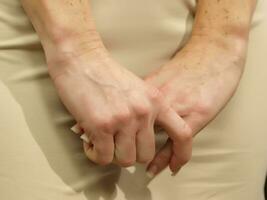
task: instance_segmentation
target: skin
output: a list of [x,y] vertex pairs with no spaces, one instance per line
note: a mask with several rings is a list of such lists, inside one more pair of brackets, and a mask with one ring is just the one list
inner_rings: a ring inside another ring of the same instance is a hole
[[98,164],[105,165],[112,163],[113,161],[119,165],[124,167],[132,165],[136,162],[143,163],[148,163],[153,159],[155,152],[154,124],[158,124],[164,128],[169,136],[175,141],[182,141],[191,135],[191,129],[184,121],[167,103],[158,89],[143,80],[113,60],[104,46],[99,35],[96,30],[90,12],[90,4],[88,0],[73,1],[67,0],[41,0],[37,1],[27,0],[22,0],[23,6],[39,36],[44,49],[48,66],[48,71],[61,99],[63,103],[76,120],[79,126],[89,136],[90,144],[84,143],[84,150],[89,159]]
[[[84,150],[89,159],[99,164],[107,165],[113,161],[122,166],[129,166],[137,162],[150,162],[147,169],[150,176],[154,176],[168,166],[174,174],[191,159],[193,137],[213,119],[227,103],[234,93],[240,80],[244,66],[251,18],[256,4],[256,0],[198,0],[194,26],[190,39],[181,51],[177,52],[173,58],[163,66],[157,69],[142,80],[121,66],[110,57],[102,42],[93,22],[90,11],[90,2],[86,0],[77,1],[63,0],[21,0],[25,9],[33,24],[41,40],[46,56],[49,73],[58,91],[60,97],[83,131],[89,136],[91,144],[84,143]],[[170,137],[162,149],[155,155],[154,131],[152,127],[156,124],[164,128]]]
[[[170,61],[150,74],[145,78],[146,82],[150,83],[157,87],[164,95],[165,99],[170,103],[172,108],[183,118],[190,127],[192,131],[192,138],[212,120],[224,107],[233,95],[237,88],[244,69],[250,25],[253,12],[255,8],[256,0],[215,0],[199,0],[193,29],[190,40],[187,43]],[[166,143],[147,167],[150,176],[156,175],[169,165],[170,169],[176,172],[190,160],[191,152],[191,146],[185,149],[188,151],[179,150],[177,156],[174,150],[175,142],[170,139]]]

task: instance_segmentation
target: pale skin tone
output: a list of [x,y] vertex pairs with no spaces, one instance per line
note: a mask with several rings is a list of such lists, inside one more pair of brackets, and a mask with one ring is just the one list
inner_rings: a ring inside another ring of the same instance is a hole
[[[174,174],[191,159],[193,137],[212,120],[227,103],[236,90],[244,68],[250,23],[257,0],[199,0],[197,4],[197,12],[191,38],[184,47],[167,63],[142,79],[133,74],[113,59],[105,48],[95,26],[90,10],[90,0],[41,0],[37,1],[27,0],[21,0],[23,5],[39,36],[44,49],[48,66],[48,71],[62,101],[66,107],[74,117],[80,128],[89,136],[90,144],[84,143],[84,150],[89,159],[98,164],[105,165],[113,162],[121,166],[132,166],[135,162],[144,163],[149,163],[148,168],[152,176],[157,174],[168,166]],[[170,137],[166,143],[159,152],[155,153],[154,125],[160,125]]]

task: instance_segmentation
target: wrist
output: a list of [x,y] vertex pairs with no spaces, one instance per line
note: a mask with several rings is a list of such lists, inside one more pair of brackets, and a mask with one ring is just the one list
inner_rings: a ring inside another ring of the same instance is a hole
[[49,73],[52,79],[53,79],[59,75],[73,69],[73,68],[77,67],[81,68],[84,62],[88,62],[88,59],[91,60],[95,57],[107,57],[108,53],[99,35],[96,31],[87,31],[89,32],[70,34],[64,34],[60,37],[55,37],[52,39],[45,40],[43,45],[45,53],[46,61]]
[[226,37],[222,34],[202,33],[193,33],[189,41],[190,44],[199,44],[199,43],[203,45],[213,47],[215,51],[216,50],[223,52],[227,55],[227,54],[236,56],[241,57],[245,56],[247,47],[248,39],[243,37],[233,36],[228,36]]
[[78,55],[95,50],[95,49],[104,48],[104,46],[100,37],[96,30],[85,30],[82,32],[74,32],[63,30],[59,31],[55,31],[60,33],[53,34],[49,37],[45,37],[41,42],[45,52],[47,61],[49,63],[53,62],[53,60],[58,59],[58,56],[66,55]]
[[[247,44],[247,40],[243,38],[235,37],[224,37],[220,34],[215,34],[207,33],[197,34],[193,33],[188,41],[182,51],[189,56],[192,55],[199,57],[199,60],[204,60],[200,62],[211,62],[216,62],[216,60],[220,60],[226,64],[227,66],[231,66],[235,68],[239,71],[242,72],[244,68],[245,60],[246,62]],[[179,57],[179,52],[177,54]]]
[[[239,77],[242,73],[246,58],[246,47],[247,43],[243,41],[235,41],[225,40],[222,38],[216,37],[209,35],[192,35],[188,42],[186,44],[174,57],[173,61],[188,68],[202,69],[206,70],[209,69],[217,71],[218,70],[220,71],[226,69],[230,69],[236,71]],[[186,62],[183,64],[181,60]]]
[[201,22],[196,22],[193,28],[191,36],[191,40],[196,43],[198,40],[202,40],[203,42],[214,46],[218,49],[225,50],[225,52],[228,52],[233,55],[240,56],[244,56],[246,53],[247,46],[249,35],[249,25],[246,23],[240,23],[239,25],[233,24],[235,23],[230,23],[226,25],[220,24],[220,21],[216,26],[214,25],[207,26],[204,24],[199,23]]
[[104,43],[103,44],[99,34],[94,30],[88,30],[83,32],[76,32],[60,31],[61,34],[56,34],[43,40],[42,41],[42,45],[45,52],[46,60],[49,70],[52,68],[57,67],[59,63],[65,63],[72,62],[73,59],[77,59],[83,55],[88,54],[92,54],[96,52],[105,51]]
[[241,55],[244,54],[244,49],[246,49],[247,41],[248,43],[249,34],[253,12],[255,5],[255,1],[250,1],[245,4],[240,1],[235,2],[229,1],[208,1],[204,0],[202,1],[198,1],[196,14],[195,16],[192,34],[193,37],[200,37],[205,38],[210,42],[216,45],[220,48],[223,48],[233,54]]

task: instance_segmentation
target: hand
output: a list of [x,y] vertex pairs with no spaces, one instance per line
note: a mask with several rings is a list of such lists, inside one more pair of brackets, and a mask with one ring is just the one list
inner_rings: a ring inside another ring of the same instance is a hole
[[90,144],[84,142],[84,151],[90,160],[101,165],[106,165],[110,163],[115,159],[116,163],[121,166],[130,166],[136,161],[143,163],[151,161],[155,154],[155,143],[153,126],[155,121],[165,128],[172,139],[175,140],[180,138],[180,134],[187,131],[184,121],[166,104],[159,91],[156,87],[146,84],[143,80],[121,66],[112,59],[105,49],[98,49],[75,56],[69,54],[71,58],[60,59],[50,64],[50,74],[60,97],[66,107],[74,117],[78,123],[79,127],[84,130],[90,140]]
[[[177,143],[169,139],[165,145],[157,154],[153,160],[149,165],[147,169],[151,175],[157,174],[169,165],[172,170],[180,168],[190,160],[192,143],[191,139],[213,119],[226,104],[237,88],[242,72],[244,61],[244,53],[238,54],[229,51],[221,47],[199,39],[192,39],[171,61],[144,78],[145,81],[157,87],[171,106],[186,122],[192,130],[192,135],[181,143]],[[171,159],[173,153],[178,160]]]

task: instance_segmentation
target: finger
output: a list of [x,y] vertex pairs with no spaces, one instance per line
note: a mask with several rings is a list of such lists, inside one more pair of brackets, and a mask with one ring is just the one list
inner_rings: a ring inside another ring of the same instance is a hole
[[[171,171],[173,171],[173,175],[177,174],[177,173],[183,165],[185,165],[190,159],[192,155],[192,140],[191,140],[186,144],[188,145],[181,144],[177,144],[176,148],[179,153],[179,151],[181,152],[177,155],[174,154],[176,153],[173,153],[171,160],[169,164]],[[200,130],[204,128],[207,123],[205,119],[203,119],[203,117],[193,114],[182,117],[191,129],[192,131],[192,137],[194,137]]]
[[140,163],[146,163],[152,160],[155,154],[155,138],[154,133],[153,124],[149,126],[151,127],[145,128],[141,128],[143,129],[139,130],[136,136],[137,157],[137,161]]
[[171,171],[175,173],[179,168],[180,167],[186,163],[190,158],[192,146],[192,131],[191,129],[183,119],[171,108],[167,108],[164,112],[162,111],[157,119],[157,122],[164,128],[166,132],[172,140],[173,142],[172,151],[173,149],[173,156],[176,158],[172,158],[172,160],[170,166]]
[[91,145],[85,142],[83,143],[84,145],[84,149],[87,156],[90,160],[98,164],[102,165],[106,165],[111,163],[113,159],[114,153],[114,142],[113,135],[108,133],[100,132],[96,132],[98,133],[91,134],[89,139],[91,143]]
[[174,143],[183,140],[187,139],[187,137],[191,138],[191,129],[187,124],[175,111],[175,110],[168,106],[163,106],[166,108],[161,109],[156,118],[155,123],[163,128]]
[[127,167],[132,165],[135,163],[136,159],[136,139],[135,137],[136,133],[135,131],[131,133],[132,132],[126,132],[127,130],[125,129],[120,131],[114,136],[115,144],[115,159],[118,164],[123,167]]
[[[173,171],[173,175],[177,174],[177,173],[184,164],[188,162],[190,159],[192,155],[192,140],[190,140],[189,143],[186,144],[189,144],[183,147],[183,144],[177,145],[177,151],[179,151],[181,152],[177,155],[173,155],[169,164],[170,169]],[[199,132],[208,124],[208,120],[197,114],[191,114],[184,117],[183,118],[188,125],[191,129],[192,133],[191,133],[193,138],[198,132]],[[180,147],[180,151],[179,149]]]
[[172,155],[172,141],[169,139],[168,139],[164,146],[161,148],[154,158],[149,164],[147,168],[147,176],[151,178],[152,178],[159,173],[168,166]]
[[179,142],[175,144],[172,145],[172,156],[169,165],[170,170],[173,172],[173,175],[177,174],[177,173],[180,169],[183,166],[191,159],[192,151],[192,140],[191,140],[187,142]]

